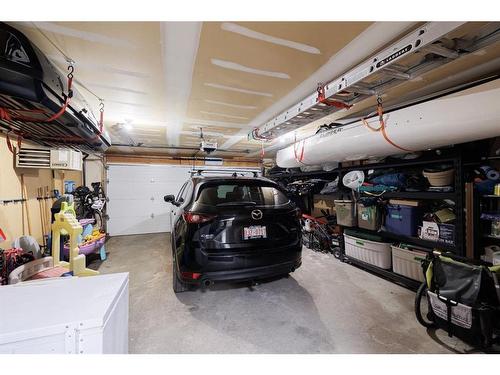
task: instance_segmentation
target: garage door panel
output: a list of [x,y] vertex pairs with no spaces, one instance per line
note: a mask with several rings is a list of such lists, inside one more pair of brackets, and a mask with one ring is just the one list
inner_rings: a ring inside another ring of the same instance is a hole
[[163,197],[169,194],[177,196],[182,186],[190,177],[191,166],[157,165],[123,164],[124,165],[110,164],[107,173],[107,193],[109,200],[107,207],[107,212],[109,216],[108,231],[111,236],[115,235],[149,233],[166,232],[171,230],[170,216],[173,206],[164,202]]
[[[117,217],[113,219],[113,230],[109,233],[114,236],[121,235],[144,234],[149,233],[153,233],[164,232],[167,230],[157,224],[158,220],[155,220],[155,218],[140,216],[135,217]],[[162,230],[157,230],[160,226]]]
[[111,199],[108,206],[109,210],[109,215],[111,218],[111,211],[114,216],[131,216],[146,215],[148,211],[152,210],[152,205],[151,201],[143,199]]
[[149,233],[165,232],[170,231],[171,226],[170,219],[171,205],[164,202],[163,197],[168,194],[176,195],[189,176],[190,167],[186,166],[156,165],[141,165],[110,165],[107,174],[107,193],[109,200],[107,207],[109,217],[108,228],[110,235],[115,235]]

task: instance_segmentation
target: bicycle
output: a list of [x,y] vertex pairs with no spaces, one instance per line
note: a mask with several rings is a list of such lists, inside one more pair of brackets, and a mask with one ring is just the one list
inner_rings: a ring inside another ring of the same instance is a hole
[[425,280],[418,289],[415,298],[415,313],[417,321],[426,328],[440,328],[445,330],[450,337],[455,336],[469,343],[482,348],[489,348],[493,343],[500,342],[500,266],[489,267],[482,263],[478,262],[449,253],[441,253],[433,250],[421,261]]
[[92,190],[85,186],[81,186],[76,189],[74,193],[75,199],[75,208],[77,219],[94,219],[94,224],[98,229],[102,231],[104,226],[103,215],[104,217],[104,208],[106,204],[106,196],[101,186],[100,182],[95,182],[91,184]]

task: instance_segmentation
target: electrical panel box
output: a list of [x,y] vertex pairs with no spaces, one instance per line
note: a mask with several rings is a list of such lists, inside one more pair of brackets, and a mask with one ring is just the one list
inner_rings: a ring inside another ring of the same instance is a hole
[[71,149],[60,148],[56,149],[50,149],[50,169],[58,169],[73,170],[82,171],[82,152],[74,150]]

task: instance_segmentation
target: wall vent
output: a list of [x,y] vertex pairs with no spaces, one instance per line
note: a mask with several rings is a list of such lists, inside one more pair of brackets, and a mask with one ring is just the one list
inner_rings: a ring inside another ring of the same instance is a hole
[[19,150],[16,149],[16,167],[21,168],[34,168],[41,169],[39,168],[47,169],[51,169],[50,162],[50,149],[46,148],[27,146],[22,146]]

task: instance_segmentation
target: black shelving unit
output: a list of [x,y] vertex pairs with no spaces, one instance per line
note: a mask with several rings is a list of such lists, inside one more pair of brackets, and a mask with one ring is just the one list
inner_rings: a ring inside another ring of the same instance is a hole
[[479,259],[485,246],[500,244],[500,237],[491,236],[491,229],[492,221],[490,220],[481,219],[481,213],[488,211],[489,212],[499,212],[500,204],[500,196],[492,195],[481,195],[476,191],[474,191],[474,228],[478,228],[474,232],[474,258]]
[[[415,169],[437,164],[451,164],[455,170],[455,175],[453,191],[449,192],[422,191],[416,192],[399,191],[387,192],[380,196],[384,199],[399,199],[438,200],[454,200],[456,217],[455,232],[455,244],[448,244],[424,240],[416,237],[403,236],[391,233],[360,230],[367,233],[376,234],[392,242],[398,242],[421,247],[429,250],[438,249],[451,252],[461,256],[465,256],[465,246],[464,235],[465,231],[464,218],[464,182],[462,151],[461,147],[445,148],[440,156],[434,152],[429,152],[420,158],[408,160],[397,160],[393,159],[382,163],[372,163],[346,166],[342,165],[331,171],[291,172],[286,172],[268,177],[278,180],[294,181],[307,178],[320,178],[332,180],[339,177],[340,182],[346,173],[353,170],[360,170],[365,171],[379,169],[392,169],[401,170]],[[415,291],[421,282],[416,281],[395,273],[390,270],[385,270],[345,255],[343,238],[341,241],[342,259],[346,262],[404,286]],[[341,191],[332,196],[339,196],[351,194]]]
[[[415,237],[404,236],[383,231],[379,232],[361,230],[362,232],[374,234],[375,233],[391,242],[399,242],[424,248],[430,251],[437,249],[454,253],[461,256],[465,256],[464,225],[464,207],[463,164],[460,149],[450,150],[449,154],[443,157],[436,155],[428,155],[419,159],[395,161],[384,163],[348,166],[338,168],[340,180],[344,174],[352,170],[363,170],[388,169],[405,170],[417,168],[435,164],[452,164],[455,171],[455,175],[453,191],[449,192],[422,191],[416,192],[397,191],[384,193],[380,197],[384,199],[407,199],[430,200],[450,200],[454,201],[455,205],[456,222],[455,227],[455,244],[449,244],[425,240]],[[385,270],[350,257],[345,254],[344,241],[341,241],[342,256],[344,261],[399,284],[415,291],[419,287],[420,282],[395,273],[390,270]]]
[[383,198],[394,198],[407,199],[430,200],[455,200],[456,196],[455,192],[433,192],[429,191],[417,192],[406,192],[387,192],[380,196]]

